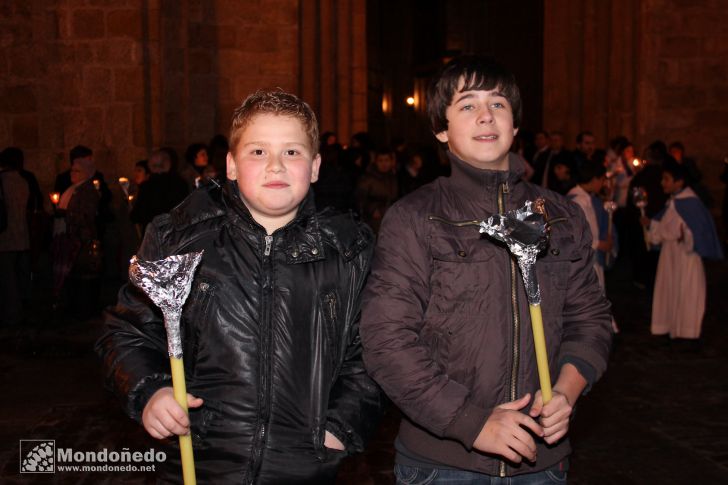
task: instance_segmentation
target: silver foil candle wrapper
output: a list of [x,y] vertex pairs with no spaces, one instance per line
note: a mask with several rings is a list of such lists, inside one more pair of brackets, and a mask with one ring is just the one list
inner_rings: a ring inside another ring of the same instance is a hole
[[604,210],[609,214],[610,218],[611,217],[618,207],[617,203],[613,201],[609,200],[608,200],[603,203]]
[[541,303],[540,293],[535,270],[535,264],[537,256],[548,244],[548,225],[543,213],[535,210],[535,204],[531,201],[526,201],[523,207],[506,213],[493,215],[487,221],[483,221],[479,224],[481,233],[485,233],[494,238],[505,243],[516,258],[520,267],[529,303],[536,306]]
[[169,357],[182,358],[182,349],[180,324],[182,311],[185,302],[189,295],[195,271],[202,257],[203,251],[179,255],[174,255],[158,261],[142,261],[135,256],[130,260],[129,275],[131,282],[143,290],[148,297],[160,308],[164,316],[165,326],[167,334]]
[[632,196],[635,206],[643,210],[647,205],[648,200],[648,196],[647,192],[644,188],[640,187],[634,187],[632,190]]

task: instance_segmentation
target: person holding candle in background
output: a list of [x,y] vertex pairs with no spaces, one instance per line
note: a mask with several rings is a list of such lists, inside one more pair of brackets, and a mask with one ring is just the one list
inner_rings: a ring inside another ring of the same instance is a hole
[[[279,91],[260,91],[250,95],[234,113],[227,164],[228,182],[222,188],[215,184],[203,185],[169,213],[156,217],[148,227],[137,257],[152,262],[177,254],[204,251],[181,322],[190,412],[189,418],[173,398],[165,332],[160,314],[138,289],[128,284],[121,289],[117,306],[109,310],[106,320],[107,331],[97,344],[110,382],[131,418],[140,421],[151,436],[160,439],[191,432],[197,476],[202,484],[253,483],[333,483],[341,458],[363,450],[367,436],[374,430],[382,403],[380,391],[363,369],[359,334],[360,298],[373,248],[372,230],[349,215],[326,211],[317,213],[310,184],[317,180],[320,162],[317,121],[311,108],[296,96]],[[167,462],[158,470],[164,483],[180,481],[179,452],[169,452]]]
[[89,318],[94,312],[99,293],[98,279],[101,273],[101,248],[96,225],[101,194],[93,185],[94,167],[85,157],[75,158],[70,171],[71,185],[61,193],[56,206],[53,222],[53,237],[52,244],[54,309],[67,309],[72,315],[82,319]]
[[[513,75],[491,59],[466,55],[451,61],[434,81],[428,93],[428,111],[436,138],[447,146],[453,174],[422,187],[393,205],[381,224],[372,272],[365,291],[361,328],[365,363],[369,372],[405,415],[396,442],[395,474],[399,483],[444,483],[505,477],[515,484],[538,483],[551,478],[565,481],[569,446],[566,436],[575,402],[605,371],[611,342],[610,311],[594,271],[590,232],[580,208],[561,196],[522,180],[523,165],[508,153],[521,119],[521,97]],[[544,404],[540,390],[527,300],[519,271],[507,248],[483,237],[471,227],[453,227],[433,220],[430,216],[455,221],[477,221],[518,208],[542,196],[545,208],[550,218],[566,218],[552,227],[551,245],[536,262],[550,371],[555,378],[552,400]]]
[[[72,167],[76,161],[87,166],[87,170],[90,170],[92,174],[91,179],[100,196],[98,212],[96,218],[97,231],[99,239],[102,239],[106,229],[106,225],[114,220],[113,212],[111,208],[112,196],[111,192],[104,178],[103,173],[96,169],[93,152],[90,148],[82,145],[77,145],[70,150],[69,155],[69,161]],[[54,185],[54,191],[63,194],[73,183],[71,179],[71,168],[63,172],[56,177]]]

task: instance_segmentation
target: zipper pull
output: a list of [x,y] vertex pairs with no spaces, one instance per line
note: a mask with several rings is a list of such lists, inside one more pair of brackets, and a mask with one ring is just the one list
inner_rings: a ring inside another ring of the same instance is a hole
[[502,184],[503,188],[503,194],[509,194],[509,186],[507,181]]
[[264,254],[265,256],[269,256],[271,252],[271,248],[273,239],[273,236],[269,235],[265,235],[265,245]]

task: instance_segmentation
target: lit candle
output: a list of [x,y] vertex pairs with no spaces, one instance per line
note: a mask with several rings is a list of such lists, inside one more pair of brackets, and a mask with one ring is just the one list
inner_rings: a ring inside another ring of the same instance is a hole
[[60,200],[60,193],[58,192],[53,192],[51,193],[50,194],[50,199],[51,201],[54,206],[58,204]]
[[100,190],[100,184],[99,180],[94,179],[93,182],[94,187],[97,191]]
[[119,183],[122,190],[127,197],[128,199],[129,195],[129,188],[130,184],[128,178],[124,177],[119,177],[118,179],[118,183]]

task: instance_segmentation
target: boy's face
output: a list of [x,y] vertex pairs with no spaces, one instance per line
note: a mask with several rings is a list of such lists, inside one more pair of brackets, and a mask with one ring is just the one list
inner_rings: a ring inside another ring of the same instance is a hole
[[661,185],[665,194],[671,195],[677,193],[682,189],[684,184],[682,180],[675,180],[671,173],[667,172],[663,172],[661,181]]
[[437,140],[448,144],[449,150],[460,159],[476,168],[496,170],[508,170],[508,154],[517,130],[513,125],[513,115],[511,106],[507,99],[496,89],[488,91],[481,90],[463,91],[456,91],[450,104],[446,109],[447,129],[436,134]]
[[233,152],[227,154],[227,175],[229,179],[236,180],[243,201],[250,211],[253,218],[271,233],[291,221],[295,216],[299,205],[306,195],[311,183],[317,181],[320,162],[320,155],[313,156],[313,150],[303,124],[296,118],[290,116],[262,113],[253,116],[244,129]]
[[199,150],[194,161],[194,166],[199,167],[203,167],[208,165],[208,157],[207,150],[203,149]]
[[677,147],[673,147],[669,149],[669,154],[679,162],[682,161],[683,153],[681,149]]
[[391,172],[394,164],[392,155],[386,154],[378,154],[375,160],[376,166],[378,171],[382,173],[386,173]]
[[134,179],[135,184],[139,185],[147,180],[148,180],[149,176],[146,172],[143,167],[135,166],[134,171],[133,179]]
[[558,163],[554,168],[554,173],[557,180],[562,181],[568,181],[571,176],[570,169],[568,165],[562,163]]

